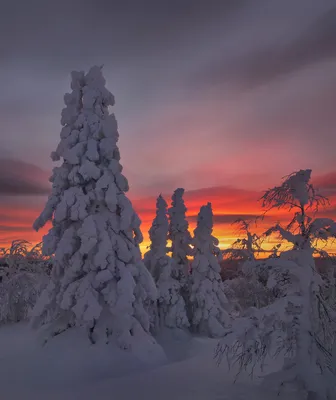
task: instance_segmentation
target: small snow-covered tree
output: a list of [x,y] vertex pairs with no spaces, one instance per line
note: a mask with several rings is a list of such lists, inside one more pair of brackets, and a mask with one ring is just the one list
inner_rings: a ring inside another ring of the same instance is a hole
[[230,248],[223,250],[223,255],[230,259],[246,261],[247,260],[252,261],[256,261],[256,253],[257,255],[262,252],[261,243],[261,238],[257,234],[250,231],[250,222],[247,221],[239,217],[235,222],[241,232],[245,233],[245,237],[239,238],[233,242]]
[[[236,304],[236,308],[242,313],[251,307],[261,308],[269,304],[274,298],[273,291],[266,286],[268,272],[268,266],[266,261],[257,257],[264,252],[262,245],[262,238],[258,235],[250,230],[251,223],[239,218],[236,222],[240,231],[244,232],[244,237],[239,238],[233,243],[231,247],[224,250],[223,254],[227,259],[241,261],[238,270],[238,276],[225,282],[225,288],[231,304]],[[279,250],[278,244],[274,250]]]
[[305,391],[308,399],[323,400],[335,399],[336,393],[336,378],[332,355],[335,339],[335,315],[323,295],[323,281],[316,268],[313,256],[315,251],[320,252],[314,245],[317,240],[325,240],[336,235],[335,222],[329,219],[310,217],[308,211],[318,212],[319,206],[327,204],[327,199],[318,194],[310,182],[311,170],[301,170],[286,177],[282,185],[266,191],[263,197],[263,206],[268,209],[277,208],[297,210],[288,226],[284,228],[278,225],[268,230],[267,235],[277,231],[281,237],[292,245],[292,249],[281,253],[279,258],[268,258],[269,273],[266,285],[279,293],[273,303],[260,309],[251,310],[250,316],[237,320],[218,348],[219,359],[225,354],[230,361],[239,363],[241,370],[258,364],[262,365],[267,355],[280,353],[286,356],[283,369],[265,377],[265,383],[282,388],[292,384],[299,390]]
[[[12,276],[17,273],[23,271],[28,271],[37,266],[37,261],[41,262],[43,257],[38,255],[39,251],[39,244],[35,246],[30,250],[29,249],[32,245],[28,241],[24,240],[13,240],[9,248],[0,248],[0,257],[4,260],[6,268],[5,268],[7,276]],[[35,258],[36,263],[32,266],[32,259]]]
[[164,326],[170,328],[185,328],[189,326],[189,322],[186,313],[186,307],[185,302],[181,294],[182,287],[181,283],[174,275],[172,269],[172,259],[166,254],[167,250],[167,244],[169,223],[167,213],[167,204],[161,195],[157,199],[156,208],[156,216],[149,231],[149,235],[151,242],[150,249],[145,255],[144,260],[147,267],[152,274],[156,282],[158,290],[158,318],[160,327]]
[[0,284],[0,323],[13,322],[17,322],[25,320],[29,318],[31,311],[35,305],[38,297],[41,292],[45,287],[49,279],[48,275],[43,273],[36,273],[25,271],[18,271],[17,273],[7,277],[3,277]]
[[100,67],[92,67],[86,75],[82,72],[73,72],[71,85],[72,91],[64,96],[65,107],[62,112],[61,125],[61,140],[56,150],[51,156],[54,161],[63,159],[63,163],[54,169],[51,179],[52,185],[52,192],[43,211],[34,224],[34,228],[38,231],[47,221],[52,220],[52,227],[49,232],[43,239],[43,252],[47,255],[53,255],[53,267],[51,280],[39,299],[34,309],[34,324],[48,324],[51,336],[57,334],[73,326],[83,326],[87,328],[90,340],[94,342],[103,336],[113,338],[122,348],[129,348],[134,340],[141,336],[149,338],[150,321],[148,308],[153,306],[157,296],[156,288],[152,278],[142,261],[139,246],[142,239],[140,228],[140,220],[125,194],[128,190],[128,182],[121,172],[120,155],[117,143],[119,137],[115,115],[109,113],[109,106],[114,105],[114,97],[105,87],[105,81]]
[[0,269],[0,323],[12,322],[16,322],[28,319],[30,313],[36,302],[38,296],[47,283],[49,278],[49,258],[41,256],[41,244],[33,246],[27,241],[23,240],[14,240],[9,248],[4,248],[0,249],[0,256],[3,260]]
[[172,206],[168,209],[169,219],[169,235],[168,237],[171,241],[171,249],[173,261],[173,273],[185,286],[189,270],[189,263],[188,256],[192,256],[192,250],[191,246],[192,240],[189,230],[188,231],[189,225],[186,219],[186,213],[187,209],[183,200],[184,190],[183,188],[179,188],[174,191],[172,198]]
[[269,288],[258,280],[254,278],[254,276],[250,274],[246,275],[242,273],[239,276],[224,282],[225,291],[231,307],[239,314],[244,314],[250,307],[261,308],[268,305],[274,301],[275,295],[272,289]]
[[230,322],[230,318],[227,310],[229,305],[225,294],[223,282],[220,273],[220,263],[221,253],[218,247],[219,241],[212,235],[213,227],[213,215],[211,205],[209,202],[207,205],[201,207],[197,221],[197,226],[194,232],[193,244],[194,246],[194,259],[192,263],[192,270],[190,280],[190,297],[192,321],[192,327],[197,332],[212,337],[217,337],[221,336],[225,333],[225,329]]

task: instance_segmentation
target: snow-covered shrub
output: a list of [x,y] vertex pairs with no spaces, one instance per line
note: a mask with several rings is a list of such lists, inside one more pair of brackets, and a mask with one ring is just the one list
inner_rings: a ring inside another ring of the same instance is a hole
[[273,302],[275,297],[274,292],[265,285],[259,281],[253,279],[249,279],[249,276],[241,275],[238,277],[224,282],[225,289],[230,305],[236,304],[236,310],[242,313],[251,307],[259,308],[264,307],[269,304]]
[[158,321],[159,327],[178,328],[185,328],[189,326],[189,322],[186,313],[186,307],[185,302],[181,294],[182,286],[180,282],[173,273],[172,268],[172,259],[166,254],[167,250],[167,244],[169,224],[167,214],[167,204],[160,194],[157,200],[156,207],[156,216],[149,231],[149,236],[151,241],[150,250],[145,254],[144,259],[145,264],[152,274],[156,282],[158,290]]
[[48,275],[38,274],[30,272],[18,272],[17,274],[4,278],[0,284],[0,323],[12,322],[16,322],[28,319],[33,308],[37,300],[38,296],[46,285],[48,281]]
[[149,335],[151,308],[155,306],[157,292],[154,281],[141,259],[139,244],[142,240],[139,218],[125,194],[128,190],[128,182],[121,172],[120,155],[117,143],[119,135],[114,114],[109,114],[109,106],[114,106],[114,97],[105,87],[105,81],[100,67],[92,67],[86,75],[82,72],[72,72],[71,91],[64,96],[65,107],[62,112],[60,142],[55,152],[50,155],[54,161],[64,159],[60,167],[55,167],[51,178],[52,192],[43,211],[33,225],[37,231],[48,221],[52,220],[52,227],[47,235],[43,237],[43,252],[47,255],[54,254],[51,280],[41,295],[33,311],[35,325],[48,324],[49,335],[55,335],[73,326],[85,326],[91,341],[114,339],[121,348],[129,348],[140,336],[154,342]]
[[240,271],[241,261],[237,260],[232,260],[223,258],[220,264],[221,266],[221,276],[223,280],[223,281],[230,280],[236,278],[240,275]]
[[336,308],[336,264],[334,260],[333,259],[332,263],[327,266],[325,271],[321,274],[324,281],[324,297],[328,302],[331,306]]
[[11,248],[1,249],[3,264],[0,269],[0,323],[11,322],[17,322],[28,318],[30,312],[36,303],[37,297],[48,281],[49,267],[50,259],[42,256],[40,244],[33,246],[28,242],[23,240],[16,240],[11,243]]
[[[258,284],[260,283],[265,285],[267,279],[268,269],[266,264],[263,260],[259,258],[261,254],[265,253],[265,252],[262,246],[262,238],[255,233],[251,233],[250,228],[250,223],[243,219],[239,219],[235,222],[238,226],[240,231],[244,233],[245,237],[238,238],[232,245],[230,248],[223,250],[223,257],[230,261],[239,261],[238,272],[251,282],[252,281]],[[280,246],[276,244],[270,257],[274,257]]]
[[190,303],[192,319],[192,327],[194,331],[211,337],[218,337],[224,335],[226,326],[230,323],[230,318],[227,311],[229,307],[227,298],[224,289],[224,285],[220,273],[220,265],[221,253],[218,247],[219,241],[212,235],[213,225],[213,215],[211,205],[209,202],[206,206],[202,206],[198,216],[196,229],[194,231],[193,246],[194,244],[194,259],[192,262],[192,270],[190,278]]
[[233,243],[231,247],[223,251],[223,256],[230,261],[235,260],[240,262],[238,269],[238,277],[225,281],[225,285],[230,304],[236,304],[236,309],[239,309],[242,314],[251,307],[261,308],[271,303],[274,299],[274,292],[266,286],[268,275],[268,269],[267,260],[258,259],[257,256],[264,252],[262,246],[262,238],[255,233],[251,233],[250,228],[250,223],[242,219],[236,221],[240,231],[244,233],[245,237],[239,238]]
[[256,260],[256,256],[263,251],[261,245],[261,238],[255,233],[251,233],[250,228],[250,222],[247,221],[239,217],[235,222],[240,232],[244,233],[245,237],[239,238],[231,245],[231,247],[226,249],[222,252],[224,257],[230,260],[252,261]]
[[169,233],[168,237],[171,241],[171,248],[173,263],[173,272],[177,279],[178,279],[185,285],[187,281],[187,277],[189,273],[190,265],[188,257],[192,255],[192,250],[191,246],[192,240],[189,230],[188,231],[189,225],[186,219],[186,213],[187,209],[183,200],[184,190],[185,189],[179,188],[174,191],[172,198],[172,204],[168,211],[169,217]]
[[[310,303],[312,290],[317,296],[320,280],[318,275],[314,275],[311,265],[307,264],[307,255],[302,249],[281,254],[280,258],[271,260],[272,266],[268,284],[269,288],[278,287],[283,295],[278,297],[269,305],[260,309],[250,308],[248,314],[244,317],[238,318],[232,325],[232,329],[226,332],[227,337],[220,342],[217,357],[226,356],[230,363],[235,363],[239,365],[239,372],[244,369],[251,371],[257,366],[263,367],[267,355],[275,356],[281,354],[286,357],[286,362],[282,370],[266,377],[265,382],[274,387],[284,388],[287,384],[296,384],[298,389],[303,388],[317,393],[321,390],[327,392],[330,388],[320,384],[332,372],[328,370],[328,360],[323,352],[328,349],[321,347],[318,337],[323,326],[326,334],[329,330],[326,321],[320,322],[318,316],[318,303]],[[324,373],[320,374],[320,367]]]
[[263,197],[263,206],[268,209],[282,208],[296,211],[290,224],[284,228],[278,225],[268,230],[267,234],[278,232],[281,238],[292,245],[292,249],[284,252],[279,257],[267,259],[268,268],[267,287],[278,292],[274,302],[267,306],[259,309],[251,309],[248,316],[236,320],[218,347],[217,355],[220,360],[224,354],[230,362],[238,363],[241,370],[250,368],[252,372],[256,364],[262,366],[266,356],[281,354],[285,356],[285,361],[282,369],[265,377],[265,383],[274,387],[284,388],[289,385],[306,392],[309,399],[331,400],[336,398],[336,374],[333,353],[335,349],[335,314],[324,297],[323,290],[324,283],[316,268],[313,254],[321,251],[314,247],[317,240],[325,240],[336,235],[336,223],[329,219],[313,218],[308,215],[309,210],[317,211],[320,205],[326,204],[327,199],[317,194],[310,182],[311,170],[302,170],[287,177],[281,186],[268,190]]
[[6,276],[8,277],[20,272],[24,271],[36,273],[46,273],[50,272],[50,258],[42,255],[42,244],[40,243],[33,246],[31,243],[25,240],[14,240],[9,248],[0,248],[0,257],[3,261],[3,268],[1,276]]

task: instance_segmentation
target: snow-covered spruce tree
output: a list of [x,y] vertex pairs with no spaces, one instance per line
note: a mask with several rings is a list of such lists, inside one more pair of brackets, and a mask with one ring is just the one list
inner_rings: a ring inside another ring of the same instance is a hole
[[167,250],[167,244],[169,224],[168,220],[167,211],[167,204],[161,194],[157,199],[156,204],[156,215],[154,219],[151,227],[149,230],[149,237],[151,242],[150,246],[150,250],[144,255],[144,260],[145,264],[156,281],[160,273],[160,265],[158,261],[166,256]]
[[186,283],[189,272],[189,261],[187,257],[192,255],[192,250],[191,246],[192,240],[189,230],[188,231],[189,225],[186,219],[186,213],[187,209],[183,200],[184,190],[183,188],[179,188],[174,191],[172,198],[172,204],[168,211],[169,217],[169,233],[168,237],[171,241],[171,249],[173,261],[173,273],[175,277],[185,285]]
[[0,323],[17,322],[25,320],[29,318],[31,311],[35,305],[38,297],[47,284],[49,279],[48,275],[44,273],[36,273],[25,271],[19,271],[15,274],[7,277],[3,277],[0,284]]
[[47,255],[53,254],[53,267],[51,280],[39,299],[33,313],[33,322],[38,325],[49,324],[50,335],[55,335],[73,326],[83,326],[87,328],[90,340],[94,342],[102,337],[112,337],[122,348],[129,348],[136,339],[143,335],[147,340],[150,329],[149,309],[156,301],[157,293],[154,281],[142,261],[138,244],[142,241],[139,219],[125,193],[128,189],[128,182],[121,173],[120,156],[117,145],[118,137],[117,123],[114,114],[109,114],[108,107],[114,105],[114,97],[105,87],[105,81],[100,67],[93,67],[86,75],[82,72],[72,72],[71,92],[64,96],[65,107],[62,112],[61,125],[61,141],[52,156],[53,161],[63,158],[62,166],[54,168],[51,179],[52,191],[44,210],[34,224],[36,230],[44,226],[47,221],[52,220],[52,227],[49,232],[43,239],[43,252]]
[[158,327],[179,328],[188,328],[189,322],[186,313],[186,305],[181,293],[182,287],[180,281],[173,276],[172,265],[172,260],[167,254],[167,244],[169,223],[167,213],[167,204],[161,195],[157,198],[156,209],[156,216],[149,231],[149,236],[151,241],[150,250],[145,254],[144,259],[145,264],[152,274],[156,282],[158,290]]
[[192,327],[195,332],[212,337],[219,337],[225,334],[225,328],[230,324],[230,318],[227,311],[228,307],[228,301],[224,291],[224,287],[220,272],[220,263],[221,253],[218,247],[219,241],[212,235],[213,225],[213,215],[211,205],[209,202],[206,206],[202,206],[198,216],[196,229],[194,231],[193,246],[194,244],[194,259],[192,263],[190,298],[192,319]]
[[280,208],[296,211],[288,227],[276,226],[268,230],[267,234],[278,232],[281,238],[292,245],[292,249],[281,253],[280,257],[268,259],[269,272],[267,286],[276,290],[278,294],[273,304],[250,313],[250,317],[238,319],[223,341],[219,345],[217,354],[219,359],[225,354],[229,361],[239,363],[241,370],[258,364],[262,366],[267,355],[282,354],[286,357],[282,370],[266,376],[264,383],[273,387],[284,388],[288,385],[294,386],[298,392],[303,391],[309,400],[330,400],[336,398],[336,383],[335,366],[332,359],[332,352],[335,345],[335,315],[323,295],[323,282],[316,268],[313,256],[314,252],[320,252],[316,247],[316,241],[323,240],[336,236],[336,225],[334,220],[309,216],[310,210],[314,214],[321,205],[327,204],[327,199],[319,195],[310,182],[312,170],[301,170],[288,176],[280,186],[266,191],[262,199],[265,209]]

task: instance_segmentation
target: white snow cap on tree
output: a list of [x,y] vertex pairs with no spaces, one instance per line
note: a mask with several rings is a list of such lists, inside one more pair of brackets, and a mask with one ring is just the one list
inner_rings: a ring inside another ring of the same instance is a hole
[[326,205],[327,199],[322,196],[317,194],[313,186],[310,181],[312,172],[311,168],[306,170],[300,170],[291,174],[286,177],[281,185],[268,190],[265,193],[262,197],[262,206],[267,209],[272,208],[279,208],[285,205],[290,209],[298,207],[306,207],[311,208],[315,205]]
[[301,204],[307,204],[309,200],[309,193],[308,184],[310,180],[312,170],[308,169],[306,170],[301,170],[294,174],[290,176],[285,180],[284,185]]
[[46,255],[54,254],[52,277],[50,283],[41,296],[34,310],[35,324],[52,323],[50,328],[54,334],[74,325],[85,325],[89,330],[89,335],[92,341],[96,340],[95,335],[103,332],[112,337],[123,347],[130,347],[133,337],[140,334],[147,335],[150,329],[150,320],[147,308],[156,300],[157,291],[153,280],[143,263],[138,245],[142,240],[140,221],[125,193],[128,189],[128,181],[121,173],[120,156],[117,142],[119,137],[115,115],[109,113],[108,107],[114,105],[114,97],[105,87],[105,81],[100,67],[94,66],[86,75],[82,72],[72,72],[71,92],[64,96],[65,107],[62,112],[61,125],[61,140],[56,150],[51,156],[54,161],[63,158],[62,166],[54,168],[51,179],[52,191],[44,210],[34,224],[34,228],[38,231],[47,221],[52,220],[52,227],[49,232],[43,239],[43,250]]
[[172,198],[172,206],[169,208],[168,213],[170,218],[169,231],[169,238],[172,243],[172,257],[174,261],[174,273],[181,281],[189,273],[189,262],[187,256],[192,256],[192,250],[191,245],[192,239],[188,229],[189,225],[186,219],[186,213],[187,209],[183,201],[184,190],[183,188],[179,188],[174,191]]
[[172,259],[166,254],[167,250],[168,227],[169,227],[167,212],[167,204],[161,195],[157,199],[156,208],[156,216],[150,229],[149,234],[151,242],[150,250],[145,255],[145,263],[153,275],[158,287],[158,320],[160,327],[164,326],[170,328],[185,328],[189,326],[189,322],[186,313],[186,307],[185,302],[181,294],[181,283],[174,277],[172,269]]
[[194,237],[193,241],[195,254],[192,264],[190,301],[192,306],[192,314],[193,318],[192,323],[194,329],[199,333],[214,337],[218,337],[224,335],[226,326],[231,322],[227,311],[228,307],[228,301],[224,291],[224,285],[220,275],[220,263],[221,253],[218,247],[219,241],[212,235],[213,225],[213,214],[210,202],[206,205],[202,206],[198,216],[196,229],[194,231]]

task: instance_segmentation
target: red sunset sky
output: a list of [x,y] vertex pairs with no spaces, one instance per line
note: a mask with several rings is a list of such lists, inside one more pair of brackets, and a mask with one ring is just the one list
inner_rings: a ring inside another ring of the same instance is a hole
[[[215,216],[214,220],[215,224],[214,234],[218,237],[222,248],[228,247],[240,234],[238,227],[233,223],[236,219],[242,217],[248,220],[253,220],[262,213],[261,205],[258,201],[263,191],[248,189],[238,189],[231,186],[218,186],[187,191],[185,195],[185,201],[188,208],[187,213],[191,231],[195,228],[196,219],[200,206],[208,201],[212,203]],[[13,203],[3,204],[0,211],[0,216],[2,223],[1,227],[0,246],[8,246],[12,240],[20,238],[26,239],[34,243],[39,242],[50,226],[47,226],[39,232],[32,231],[32,223],[41,211],[47,196],[43,195],[40,196],[21,196]],[[130,197],[142,221],[142,228],[145,239],[140,249],[144,252],[148,243],[148,230],[155,215],[155,196],[139,197],[131,192]],[[321,192],[329,196],[330,206],[321,211],[321,215],[336,218],[336,173],[332,173],[314,178],[315,185],[321,188]],[[252,230],[260,234],[266,230],[274,222],[288,222],[288,213],[275,211],[268,214],[263,220],[251,225]],[[46,182],[45,178],[37,174],[36,185],[42,177],[41,186]],[[168,203],[170,203],[170,194],[163,193]],[[33,178],[30,183],[33,185]],[[266,248],[270,246],[266,244]]]
[[[145,237],[155,213],[155,197],[162,192],[168,203],[174,188],[184,187],[191,230],[200,206],[211,201],[215,215],[215,234],[220,240],[222,248],[228,246],[238,234],[232,223],[237,217],[253,218],[262,212],[258,202],[263,190],[280,183],[282,177],[298,169],[312,168],[314,183],[331,199],[331,205],[323,214],[336,218],[336,164],[335,159],[336,137],[336,10],[332,1],[257,1],[161,2],[160,7],[149,1],[135,3],[131,13],[124,2],[112,10],[107,2],[93,4],[75,0],[66,4],[66,15],[58,2],[48,4],[41,2],[38,17],[28,3],[18,10],[9,4],[5,16],[0,14],[0,30],[9,31],[14,21],[17,28],[14,35],[0,35],[0,47],[5,55],[0,62],[0,119],[1,123],[0,170],[0,246],[7,246],[13,239],[26,239],[32,242],[40,241],[45,230],[37,233],[32,230],[32,223],[44,206],[49,190],[48,178],[53,166],[49,156],[58,144],[63,96],[70,88],[70,71],[103,64],[108,89],[116,96],[115,114],[119,123],[121,162],[131,187],[129,195],[143,222],[142,227]],[[286,215],[276,214],[268,217],[254,228],[259,233],[273,221],[286,221]],[[48,27],[38,22],[48,20]]]

